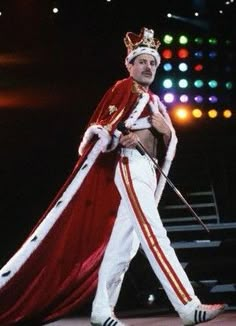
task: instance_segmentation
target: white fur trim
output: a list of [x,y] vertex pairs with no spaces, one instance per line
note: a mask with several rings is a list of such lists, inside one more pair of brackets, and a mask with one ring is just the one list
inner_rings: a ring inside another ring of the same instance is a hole
[[101,141],[100,142],[101,146],[101,150],[102,152],[106,151],[106,149],[108,145],[111,141],[111,136],[107,130],[101,125],[91,125],[86,131],[84,135],[81,144],[80,142],[78,153],[79,151],[79,155],[82,155],[84,151],[86,146],[93,137],[95,135],[97,135]]
[[141,114],[143,110],[147,104],[149,100],[150,97],[148,93],[142,93],[139,98],[133,110],[129,116],[129,117],[125,122],[125,126],[129,129],[133,126],[136,121]]
[[151,124],[149,120],[149,117],[142,117],[144,118],[137,119],[135,123],[132,125],[130,129],[132,130],[147,129],[151,128]]
[[152,55],[155,59],[158,67],[159,65],[161,60],[160,55],[157,50],[147,47],[138,47],[129,53],[125,60],[125,65],[128,66],[128,65],[132,60],[133,59],[139,55],[143,54],[147,54]]
[[161,174],[159,178],[157,187],[155,193],[155,197],[157,205],[158,205],[160,200],[166,183],[166,179],[165,176],[168,176],[169,171],[174,157],[175,155],[177,143],[178,142],[175,131],[172,124],[167,112],[162,112],[165,118],[168,123],[171,130],[171,137],[167,150],[164,161],[162,166],[162,170],[164,174],[164,175]]

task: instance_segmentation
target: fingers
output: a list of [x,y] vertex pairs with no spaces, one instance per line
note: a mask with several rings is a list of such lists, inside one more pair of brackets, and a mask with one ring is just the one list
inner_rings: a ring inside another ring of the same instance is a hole
[[121,135],[120,140],[120,144],[125,147],[130,148],[135,148],[139,141],[139,136],[138,138],[137,134],[131,132],[127,135]]

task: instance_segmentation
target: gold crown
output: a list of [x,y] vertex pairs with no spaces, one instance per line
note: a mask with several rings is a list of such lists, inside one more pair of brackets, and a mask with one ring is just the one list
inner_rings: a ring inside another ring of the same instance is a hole
[[128,53],[138,48],[139,47],[146,47],[157,50],[159,47],[161,43],[160,42],[158,39],[154,38],[154,31],[145,27],[144,26],[141,30],[140,34],[138,35],[132,32],[127,32],[126,35],[124,39],[125,46],[127,47]]

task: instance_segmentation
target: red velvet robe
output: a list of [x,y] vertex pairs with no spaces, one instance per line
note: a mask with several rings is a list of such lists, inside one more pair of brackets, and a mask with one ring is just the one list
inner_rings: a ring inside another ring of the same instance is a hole
[[[0,326],[11,325],[18,322],[37,321],[44,323],[57,319],[79,308],[95,291],[99,266],[115,219],[120,199],[113,180],[117,158],[117,154],[115,150],[103,154],[98,146],[97,156],[92,155],[93,150],[99,142],[99,138],[91,136],[83,147],[83,153],[79,158],[73,171],[49,207],[27,239],[12,258],[0,271]],[[130,78],[118,82],[105,94],[90,120],[89,125],[102,125],[111,137],[117,126],[118,122],[129,117],[142,96],[143,92],[139,85]],[[140,114],[146,106],[146,102],[139,112]],[[89,165],[89,171],[85,171]]]

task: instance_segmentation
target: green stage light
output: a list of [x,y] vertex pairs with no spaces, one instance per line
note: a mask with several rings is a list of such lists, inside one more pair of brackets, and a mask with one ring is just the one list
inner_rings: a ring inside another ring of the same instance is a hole
[[230,82],[226,82],[225,85],[226,89],[231,90],[233,87],[233,83],[229,81]]
[[184,35],[181,35],[179,38],[179,43],[183,45],[187,44],[188,42],[188,37]]
[[168,34],[166,34],[163,39],[163,42],[166,44],[171,44],[173,41],[173,36],[172,36]]
[[216,45],[218,42],[216,38],[211,37],[211,38],[208,39],[208,43],[212,45]]
[[197,37],[194,39],[194,42],[200,45],[203,44],[203,38]]

